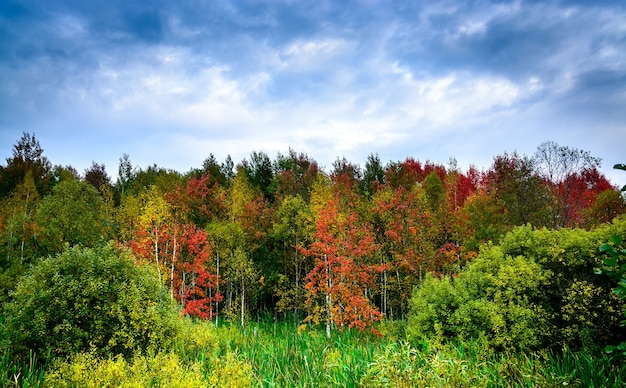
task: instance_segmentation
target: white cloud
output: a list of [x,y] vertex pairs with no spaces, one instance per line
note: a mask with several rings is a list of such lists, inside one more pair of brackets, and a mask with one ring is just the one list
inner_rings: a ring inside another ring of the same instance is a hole
[[87,33],[87,22],[83,19],[73,15],[62,14],[57,16],[52,24],[53,29],[59,37],[66,39],[79,39],[84,37]]
[[280,55],[281,61],[281,67],[286,70],[296,71],[329,70],[328,66],[331,61],[347,57],[351,49],[350,42],[340,39],[314,39],[312,40],[298,40],[287,45],[282,51]]

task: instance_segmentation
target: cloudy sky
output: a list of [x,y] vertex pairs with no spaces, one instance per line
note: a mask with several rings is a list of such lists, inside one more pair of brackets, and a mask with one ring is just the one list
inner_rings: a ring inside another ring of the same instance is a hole
[[328,169],[338,156],[363,166],[369,153],[377,153],[383,162],[403,160],[408,156],[445,164],[454,156],[463,170],[472,164],[484,169],[504,151],[532,155],[539,144],[549,140],[602,157],[602,171],[615,183],[626,184],[624,173],[611,169],[614,163],[626,163],[626,1],[604,1],[316,1],[104,0],[1,0],[0,5],[0,160],[4,161],[24,130],[35,134],[53,164],[71,165],[81,172],[94,161],[105,164],[110,175],[115,176],[119,157],[127,152],[134,165],[145,167],[154,163],[183,172],[198,166],[212,152],[220,162],[229,154],[236,163],[254,151],[265,151],[271,158],[290,149],[306,153]]

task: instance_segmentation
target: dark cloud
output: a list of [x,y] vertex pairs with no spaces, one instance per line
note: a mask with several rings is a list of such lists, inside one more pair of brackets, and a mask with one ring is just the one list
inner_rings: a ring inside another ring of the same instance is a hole
[[[252,149],[262,139],[272,144],[296,143],[311,146],[306,152],[323,145],[329,166],[338,153],[366,155],[379,149],[399,160],[416,151],[415,156],[445,162],[457,152],[487,148],[490,156],[526,141],[534,144],[521,146],[532,151],[544,138],[549,126],[552,135],[567,130],[570,139],[591,125],[599,132],[623,128],[626,81],[626,3],[622,1],[411,1],[407,0],[287,1],[113,0],[102,2],[78,0],[0,0],[0,131],[4,133],[45,130],[51,138],[67,128],[84,127],[84,137],[107,139],[101,135],[110,127],[129,138],[166,139],[169,133],[186,132],[190,144],[203,136],[212,136],[224,144],[236,144],[249,136]],[[363,140],[346,145],[362,125]],[[147,127],[159,132],[159,136],[145,136]],[[399,141],[391,141],[386,134],[396,131]],[[149,143],[144,149],[166,147]],[[163,156],[175,151],[162,149]],[[525,136],[511,136],[516,130]]]

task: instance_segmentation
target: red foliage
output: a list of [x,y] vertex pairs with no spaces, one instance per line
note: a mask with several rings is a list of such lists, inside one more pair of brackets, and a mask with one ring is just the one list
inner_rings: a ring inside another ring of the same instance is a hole
[[596,168],[584,170],[582,173],[573,174],[566,178],[557,188],[557,192],[561,194],[565,200],[565,209],[564,216],[566,220],[566,226],[571,227],[581,227],[586,222],[583,218],[584,210],[592,207],[598,195],[602,192],[613,188],[604,175],[600,173]]
[[[204,319],[209,319],[214,316],[214,303],[222,301],[222,295],[214,291],[220,281],[219,276],[213,275],[210,269],[211,248],[207,240],[207,233],[192,224],[181,225],[175,223],[162,225],[158,232],[158,240],[156,245],[159,256],[159,271],[167,275],[172,294],[183,306],[183,313]],[[128,243],[130,247],[137,256],[155,264],[155,235],[146,229],[140,228],[135,233],[135,238]]]
[[[310,294],[307,304],[312,311],[320,311],[307,319],[317,321],[321,318],[325,318],[327,325],[332,323],[341,329],[346,326],[350,328],[355,327],[361,330],[372,326],[373,321],[380,320],[381,314],[376,307],[371,304],[366,291],[374,286],[373,275],[384,270],[385,266],[368,264],[367,260],[374,252],[377,247],[369,225],[359,221],[356,213],[342,214],[339,208],[340,204],[339,194],[335,196],[327,205],[320,210],[313,243],[307,248],[298,247],[302,253],[315,259],[315,266],[307,275],[307,283],[305,287]],[[323,297],[322,301],[317,297]]]

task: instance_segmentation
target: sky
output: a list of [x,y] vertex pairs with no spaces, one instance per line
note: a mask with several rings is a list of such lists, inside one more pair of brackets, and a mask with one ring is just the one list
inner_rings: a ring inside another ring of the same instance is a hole
[[24,131],[34,133],[52,164],[71,165],[81,173],[94,162],[105,164],[108,174],[115,178],[120,157],[127,152],[134,166],[145,167],[155,164],[182,172],[199,167],[211,153],[221,162],[230,154],[236,164],[254,151],[267,153],[271,159],[292,149],[310,156],[329,172],[335,159],[344,157],[363,167],[369,154],[377,154],[383,163],[413,158],[447,165],[453,157],[463,171],[472,165],[484,170],[503,152],[532,156],[540,144],[547,141],[586,151],[602,159],[601,171],[615,184],[626,185],[626,173],[611,168],[615,163],[626,163],[626,1],[350,1],[302,1],[104,0],[1,0],[0,5],[0,163],[4,163]]

